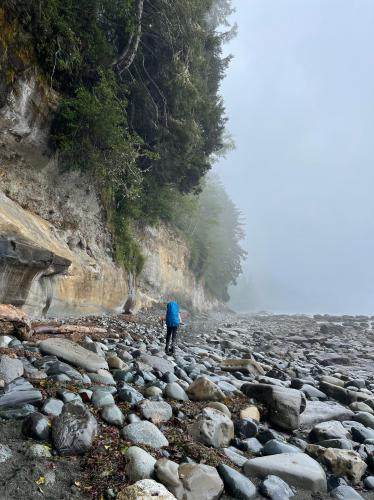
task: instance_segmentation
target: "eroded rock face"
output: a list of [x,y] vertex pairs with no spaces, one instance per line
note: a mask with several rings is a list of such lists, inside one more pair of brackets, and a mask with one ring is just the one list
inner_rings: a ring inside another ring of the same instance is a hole
[[79,455],[84,453],[90,449],[97,432],[97,422],[95,418],[87,408],[82,404],[72,402],[64,405],[62,412],[53,422],[52,427],[52,437],[54,445],[58,452],[62,455]]
[[22,208],[0,191],[0,301],[17,305],[34,314],[48,314],[53,315],[94,313],[120,310],[127,299],[127,277],[124,271],[120,269],[108,258],[103,257],[100,262],[84,252],[76,252],[71,250],[62,236],[58,236],[52,225]]

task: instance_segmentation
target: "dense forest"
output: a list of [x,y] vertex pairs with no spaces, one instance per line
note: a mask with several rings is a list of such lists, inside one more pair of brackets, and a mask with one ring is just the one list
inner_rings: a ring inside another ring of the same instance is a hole
[[240,246],[243,231],[239,213],[217,180],[207,175],[216,158],[228,147],[225,131],[226,116],[218,88],[231,58],[223,56],[223,44],[236,33],[227,20],[232,11],[230,0],[68,0],[3,0],[5,12],[10,21],[17,20],[32,38],[38,63],[49,85],[61,96],[51,132],[51,147],[59,149],[60,168],[89,170],[100,191],[112,231],[117,261],[136,274],[142,270],[143,258],[132,233],[133,223],[157,224],[160,220],[171,224],[185,235],[191,247],[191,267],[213,295],[223,300],[228,300],[227,288],[239,277],[244,253]]

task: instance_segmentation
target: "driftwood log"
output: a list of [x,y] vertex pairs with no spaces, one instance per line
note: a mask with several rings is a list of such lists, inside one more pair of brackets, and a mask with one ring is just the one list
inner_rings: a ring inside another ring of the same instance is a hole
[[32,333],[31,324],[29,319],[26,313],[21,309],[9,304],[0,304],[0,334],[5,335],[11,335],[16,337],[22,340],[26,340],[32,337]]
[[76,333],[89,335],[98,334],[107,334],[107,329],[93,326],[71,325],[65,324],[67,325],[62,325],[58,326],[54,325],[43,325],[37,326],[32,330],[36,334],[74,334]]

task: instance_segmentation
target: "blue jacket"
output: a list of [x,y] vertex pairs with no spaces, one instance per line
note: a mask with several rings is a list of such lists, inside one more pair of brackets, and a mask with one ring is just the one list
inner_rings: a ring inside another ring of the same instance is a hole
[[180,323],[179,314],[179,305],[174,301],[172,301],[167,304],[166,323],[168,327],[178,327]]

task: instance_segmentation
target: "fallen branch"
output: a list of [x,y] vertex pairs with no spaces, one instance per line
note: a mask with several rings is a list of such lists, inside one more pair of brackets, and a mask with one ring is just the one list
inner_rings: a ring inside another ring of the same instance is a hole
[[42,325],[34,328],[33,332],[36,334],[44,333],[53,334],[72,334],[77,333],[90,335],[97,334],[106,334],[108,329],[93,326],[71,325],[63,325],[59,326],[53,325]]

